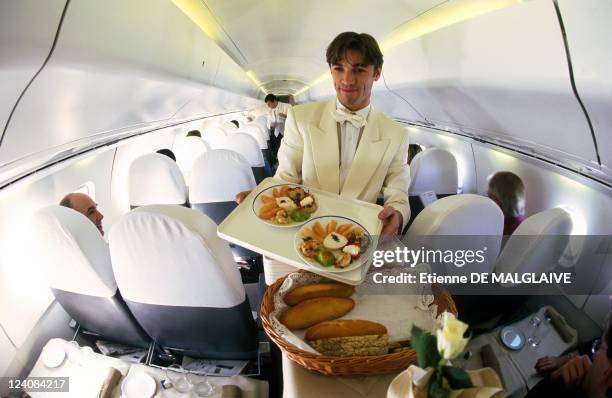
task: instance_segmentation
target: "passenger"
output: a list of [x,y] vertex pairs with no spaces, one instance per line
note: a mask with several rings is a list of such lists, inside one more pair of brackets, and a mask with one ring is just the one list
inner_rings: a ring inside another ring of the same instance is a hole
[[155,152],[164,155],[170,158],[174,161],[176,162],[176,156],[170,149],[164,148],[157,151]]
[[86,216],[98,229],[103,236],[104,232],[102,224],[103,214],[98,210],[97,205],[88,195],[81,193],[70,193],[61,200],[59,205],[73,209]]
[[239,122],[236,120],[231,120],[230,122],[234,124],[237,128],[240,128]]
[[487,196],[496,202],[500,207],[504,215],[504,226],[503,235],[507,236],[512,234],[525,218],[525,189],[522,180],[516,174],[506,171],[502,171],[493,175],[489,181]]
[[595,347],[592,359],[587,355],[575,356],[567,361],[558,369],[552,372],[549,377],[544,379],[531,390],[526,397],[577,397],[600,398],[610,397],[612,392],[612,318],[609,318],[607,327],[600,341],[599,347]]
[[[371,35],[345,32],[337,36],[328,47],[326,55],[337,96],[332,100],[305,104],[289,110],[287,125],[278,155],[280,163],[275,177],[294,183],[300,183],[335,193],[350,192],[347,196],[374,202],[382,188],[385,207],[378,216],[383,222],[382,236],[390,236],[398,234],[410,215],[408,200],[408,189],[410,177],[407,161],[408,149],[408,135],[404,128],[371,107],[370,100],[372,86],[381,76],[383,57],[376,40]],[[247,193],[243,192],[237,195],[237,201],[242,201]],[[318,126],[318,130],[313,129],[311,125]],[[364,179],[363,174],[371,176]]]
[[196,136],[197,137],[202,138],[201,132],[198,130],[192,130],[187,133],[186,137]]
[[409,144],[408,155],[408,164],[411,164],[412,159],[419,153],[423,150],[422,149],[420,145],[416,144]]
[[270,131],[270,149],[273,162],[274,164],[277,160],[277,153],[279,149],[281,140],[284,133],[285,123],[291,105],[285,103],[279,102],[277,97],[273,94],[268,94],[264,100],[269,110],[267,116],[267,124]]

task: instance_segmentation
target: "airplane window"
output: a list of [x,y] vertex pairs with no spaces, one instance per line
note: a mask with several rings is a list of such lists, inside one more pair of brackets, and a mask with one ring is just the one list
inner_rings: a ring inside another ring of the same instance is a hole
[[89,181],[87,181],[79,186],[79,187],[75,192],[83,193],[89,196],[94,201],[96,201],[95,194],[95,186],[93,182]]

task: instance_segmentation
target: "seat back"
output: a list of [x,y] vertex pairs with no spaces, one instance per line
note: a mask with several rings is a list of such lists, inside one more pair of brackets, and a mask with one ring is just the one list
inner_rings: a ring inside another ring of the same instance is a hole
[[257,349],[255,325],[237,266],[233,259],[227,243],[219,238],[216,233],[217,226],[212,220],[197,211],[178,206],[158,205],[141,207],[129,213],[116,223],[110,231],[109,238],[115,276],[126,302],[139,322],[154,340],[165,347],[183,350],[190,355],[214,358],[251,358]]
[[218,127],[219,127],[229,134],[234,132],[238,130],[240,128],[239,127],[235,125],[235,124],[228,120],[220,123],[219,123]]
[[535,214],[525,219],[517,228],[507,241],[495,265],[495,271],[501,273],[536,273],[548,271],[557,266],[560,259],[569,242],[570,235],[572,230],[572,219],[570,214],[562,208],[553,208]]
[[174,146],[174,150],[176,157],[176,162],[184,176],[187,184],[189,183],[191,174],[192,173],[193,163],[197,157],[211,149],[209,144],[201,138],[196,136],[190,136],[188,137],[178,137]]
[[255,138],[247,134],[241,133],[234,133],[227,137],[222,148],[232,150],[240,154],[246,158],[252,169],[257,183],[261,182],[266,177],[265,172],[265,163],[263,155]]
[[435,148],[429,148],[417,154],[412,161],[410,166],[411,182],[409,189],[409,200],[411,211],[411,218],[408,223],[409,227],[424,207],[419,194],[430,191],[434,192],[438,198],[443,198],[451,195],[455,195],[458,191],[458,174],[457,163],[454,156],[449,152],[443,149]]
[[187,193],[187,189],[184,178],[177,164],[166,156],[155,153],[144,155],[134,160],[131,165],[129,170],[128,185],[129,201],[132,208],[139,206],[151,204],[169,204],[186,205],[188,202]]
[[[417,216],[403,240],[407,247],[417,249],[423,247],[428,249],[453,250],[484,250],[483,256],[484,260],[480,263],[470,264],[468,272],[487,272],[491,271],[500,249],[503,229],[503,214],[498,206],[489,198],[473,194],[460,194],[446,197],[436,201],[427,207]],[[452,264],[446,264],[446,271],[450,274],[458,274],[465,273]]]
[[456,194],[458,189],[458,172],[456,159],[451,153],[443,149],[437,148],[428,148],[415,156],[411,164],[411,183],[409,189],[409,195],[418,195],[423,192],[432,191],[439,195],[445,195]]
[[51,289],[55,297],[69,315],[88,331],[116,341],[145,347],[149,339],[127,308],[118,290],[113,273],[108,245],[92,222],[83,215],[72,209],[60,206],[48,206],[37,211],[32,220],[36,235],[35,240],[40,255],[41,269],[45,273]]
[[223,144],[227,136],[227,134],[223,129],[218,126],[214,126],[210,127],[203,128],[202,136],[203,140],[207,142],[211,149],[218,149],[223,148]]

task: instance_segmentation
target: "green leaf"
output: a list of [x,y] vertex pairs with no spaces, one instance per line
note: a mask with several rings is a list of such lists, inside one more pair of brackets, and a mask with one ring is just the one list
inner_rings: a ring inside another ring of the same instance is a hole
[[444,388],[440,383],[437,378],[433,375],[430,380],[428,386],[428,398],[447,398],[449,395],[449,391]]
[[471,388],[472,384],[468,373],[464,370],[456,367],[446,366],[442,370],[442,374],[447,380],[449,384],[452,389],[458,389]]
[[425,333],[423,330],[418,327],[413,325],[411,332],[411,344],[417,353],[417,359],[419,367],[423,368],[432,367],[436,369],[441,359],[441,357],[437,349],[437,344],[436,337]]

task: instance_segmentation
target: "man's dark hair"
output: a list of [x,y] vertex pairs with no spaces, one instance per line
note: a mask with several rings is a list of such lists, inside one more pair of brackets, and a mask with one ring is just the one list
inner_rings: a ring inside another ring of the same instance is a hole
[[326,60],[329,65],[339,64],[344,58],[347,50],[354,50],[360,52],[363,57],[363,62],[367,65],[374,65],[375,68],[382,67],[383,63],[383,56],[376,40],[371,35],[364,33],[359,34],[354,32],[343,32],[334,38],[327,48],[326,55]]
[[70,198],[72,194],[68,194],[63,198],[62,199],[59,204],[61,206],[69,208],[72,208],[72,204],[71,203]]
[[176,161],[176,156],[170,149],[164,148],[157,151],[155,152],[164,155],[170,158],[174,161]]
[[265,103],[271,102],[275,102],[279,100],[277,98],[274,94],[267,94],[264,100]]
[[200,137],[201,139],[201,134],[199,130],[192,130],[188,132],[186,136],[189,137],[193,136]]
[[236,120],[232,120],[229,122],[233,123],[237,128],[241,127],[239,125],[239,122]]

